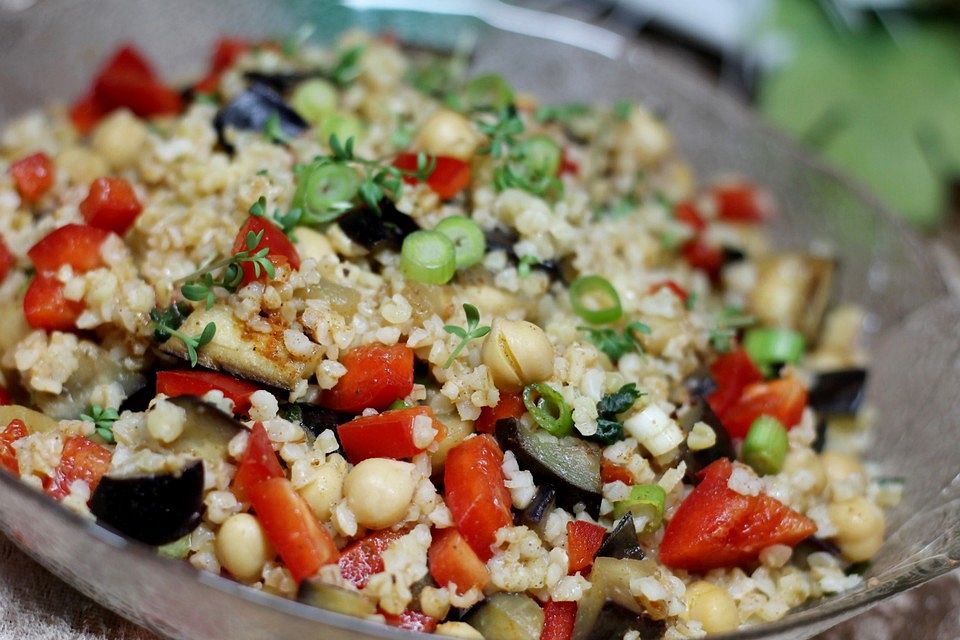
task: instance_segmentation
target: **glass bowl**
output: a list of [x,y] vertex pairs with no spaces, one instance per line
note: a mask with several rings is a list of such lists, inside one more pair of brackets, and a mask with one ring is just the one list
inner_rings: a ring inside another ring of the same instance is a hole
[[[262,38],[292,32],[307,21],[317,26],[317,38],[328,41],[347,27],[393,32],[406,42],[445,49],[468,41],[476,45],[475,68],[499,70],[519,87],[553,101],[613,101],[619,98],[640,99],[663,115],[702,180],[730,172],[748,176],[773,190],[780,205],[771,230],[781,247],[802,247],[823,240],[838,248],[842,267],[839,298],[861,304],[869,313],[868,344],[872,359],[868,398],[877,416],[868,456],[885,475],[907,477],[903,502],[889,514],[889,538],[857,589],[800,608],[778,622],[756,626],[729,638],[806,639],[882,600],[955,568],[960,560],[960,449],[952,436],[960,411],[957,327],[960,323],[960,308],[950,296],[927,246],[890,216],[876,200],[760,123],[744,106],[712,87],[709,81],[607,31],[572,20],[489,1],[349,0],[345,5],[317,0],[270,2],[259,0],[43,0],[21,11],[0,11],[0,121],[49,100],[66,100],[79,95],[103,57],[122,41],[135,41],[174,78],[200,74],[215,36],[225,34]],[[74,515],[6,475],[0,473],[0,529],[33,558],[84,593],[123,616],[172,638],[253,640],[265,637],[299,640],[306,637],[369,638],[410,638],[408,633],[279,599],[157,556],[151,549],[124,539]]]

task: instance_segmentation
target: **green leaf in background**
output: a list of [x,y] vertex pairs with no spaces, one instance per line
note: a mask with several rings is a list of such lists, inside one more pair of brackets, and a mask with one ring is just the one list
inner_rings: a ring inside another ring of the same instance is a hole
[[946,181],[960,174],[960,26],[941,20],[915,18],[890,31],[869,18],[857,29],[846,29],[833,23],[816,2],[779,1],[766,35],[773,32],[789,40],[792,58],[761,80],[759,107],[774,123],[821,152],[824,157],[860,178],[891,206],[917,225],[931,228],[946,212]]

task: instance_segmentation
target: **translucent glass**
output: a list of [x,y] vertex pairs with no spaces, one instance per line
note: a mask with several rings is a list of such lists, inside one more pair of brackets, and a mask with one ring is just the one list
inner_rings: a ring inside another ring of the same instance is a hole
[[[781,206],[773,231],[782,246],[806,246],[813,240],[826,240],[839,249],[842,266],[840,297],[862,304],[870,313],[870,349],[873,363],[868,395],[877,415],[876,434],[868,455],[886,475],[907,477],[904,501],[890,516],[889,538],[859,589],[792,611],[784,620],[737,634],[742,638],[807,638],[881,600],[956,567],[960,557],[960,449],[953,434],[960,410],[957,326],[960,309],[947,290],[926,245],[892,220],[875,200],[762,125],[746,109],[699,78],[614,35],[586,25],[490,2],[387,0],[353,0],[350,7],[319,1],[206,0],[46,0],[20,13],[0,13],[0,121],[44,101],[72,98],[83,90],[97,64],[119,42],[130,39],[141,45],[169,76],[184,77],[201,72],[214,38],[222,33],[261,38],[290,32],[306,21],[318,26],[317,38],[329,39],[348,26],[393,31],[406,41],[442,47],[475,40],[477,69],[498,69],[518,86],[552,100],[612,101],[618,98],[640,98],[665,115],[682,149],[704,179],[730,172],[749,176],[773,189]],[[0,473],[0,528],[30,555],[88,595],[121,614],[156,631],[177,638],[275,639],[410,637],[397,631],[275,598],[156,556],[150,549],[125,541],[73,515]]]

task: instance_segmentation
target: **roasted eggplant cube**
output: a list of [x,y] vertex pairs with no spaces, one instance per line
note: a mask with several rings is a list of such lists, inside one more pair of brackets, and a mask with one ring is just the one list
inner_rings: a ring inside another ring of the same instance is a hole
[[817,373],[810,387],[808,403],[820,416],[825,417],[848,415],[854,415],[858,412],[863,401],[867,379],[867,370],[856,368]]
[[607,602],[602,608],[591,630],[584,636],[584,640],[607,640],[617,638],[623,638],[628,632],[635,631],[639,633],[639,638],[643,640],[657,640],[663,637],[666,631],[665,622],[654,620],[646,615],[633,612],[613,602]]
[[281,405],[278,413],[285,419],[295,422],[299,422],[314,438],[327,430],[331,430],[336,434],[337,427],[348,422],[354,418],[353,414],[336,411],[308,403],[290,403]]
[[532,502],[518,515],[517,519],[518,525],[524,525],[542,535],[544,526],[548,515],[554,509],[556,502],[556,490],[550,486],[545,485],[540,487]]
[[146,544],[157,546],[173,542],[194,530],[200,522],[203,503],[204,471],[202,461],[195,461],[180,471],[122,478],[106,476],[102,478],[91,498],[89,505],[91,511],[101,523],[123,534]]
[[606,535],[595,557],[607,557],[619,559],[643,560],[646,556],[639,544],[632,514],[628,513],[621,518],[610,532]]
[[239,432],[247,429],[232,416],[225,413],[216,407],[194,396],[179,396],[167,400],[186,411],[186,420],[182,434],[170,447],[171,451],[197,458],[213,463],[217,463],[226,458],[229,443]]
[[296,137],[309,128],[308,124],[300,115],[284,102],[282,96],[270,86],[254,83],[235,97],[232,101],[217,112],[213,122],[220,144],[232,154],[233,148],[226,137],[228,128],[251,131],[262,132],[271,118],[278,118],[280,130],[289,137]]
[[315,580],[308,580],[301,583],[297,597],[299,602],[312,606],[359,618],[363,618],[376,613],[376,608],[372,601],[358,592],[344,589]]
[[384,198],[379,203],[379,212],[368,206],[359,207],[348,212],[337,220],[342,231],[353,241],[370,250],[389,248],[399,249],[405,237],[421,228],[413,218],[399,210],[391,200]]
[[713,462],[721,458],[736,460],[736,454],[732,440],[727,431],[708,403],[702,398],[696,398],[693,402],[693,410],[684,422],[689,422],[691,426],[697,422],[703,422],[712,429],[716,436],[716,440],[713,446],[695,451],[690,449],[686,443],[682,444],[683,454],[683,459],[686,464],[686,474],[685,479],[688,483],[695,484],[699,482],[698,474]]
[[486,638],[495,639],[526,640],[539,640],[544,626],[544,615],[542,609],[529,595],[513,593],[497,593],[490,597],[475,609],[467,618],[467,622]]

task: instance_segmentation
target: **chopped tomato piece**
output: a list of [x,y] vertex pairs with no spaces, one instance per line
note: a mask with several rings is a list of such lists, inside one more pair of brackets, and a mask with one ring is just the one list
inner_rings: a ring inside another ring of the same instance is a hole
[[343,577],[351,582],[360,589],[366,586],[367,582],[371,576],[384,570],[384,564],[382,556],[387,547],[406,533],[402,531],[381,530],[370,534],[361,540],[353,543],[343,549],[338,562]]
[[660,550],[660,559],[668,567],[698,572],[703,572],[716,568],[736,567],[756,560],[763,549],[776,544],[793,546],[815,533],[817,528],[814,522],[767,495],[745,496],[727,487],[734,466],[728,459],[719,459],[701,472],[703,480],[683,501],[666,527]]
[[[233,247],[234,254],[247,250],[251,256],[264,249],[268,249],[267,258],[276,268],[288,264],[292,269],[299,269],[301,263],[298,252],[286,234],[275,225],[262,217],[251,216],[241,228],[235,240]],[[241,287],[257,280],[263,281],[268,279],[266,272],[261,269],[257,276],[258,268],[252,262],[244,262],[242,265],[243,275]],[[261,234],[259,240],[253,248],[249,247],[248,236],[251,232],[254,236]]]
[[79,205],[80,211],[89,225],[124,235],[134,223],[143,208],[132,187],[127,181],[120,178],[108,177],[96,178],[91,185],[87,196]]
[[314,575],[324,566],[339,561],[339,551],[326,528],[319,524],[306,502],[297,493],[287,478],[279,477],[262,481],[250,490],[250,502],[269,540],[297,582]]
[[113,55],[104,66],[101,70],[100,75],[115,73],[127,74],[141,77],[150,78],[154,77],[154,71],[148,60],[136,47],[131,44],[123,44]]
[[635,483],[632,475],[629,470],[604,458],[601,461],[601,479],[603,483],[610,483],[618,481],[631,485]]
[[676,205],[674,211],[674,215],[677,220],[686,225],[698,233],[706,228],[707,224],[693,203],[689,201],[683,201]]
[[0,406],[8,405],[12,404],[10,396],[6,388],[0,385]]
[[774,417],[782,423],[788,430],[799,423],[807,403],[807,390],[797,378],[788,377],[783,379],[766,382],[757,382],[745,388],[738,401],[718,416],[732,438],[745,438],[754,420],[762,415]]
[[544,626],[540,636],[540,640],[571,640],[578,606],[576,602],[560,602],[551,600],[546,602],[543,609],[544,617]]
[[271,478],[284,478],[285,474],[262,422],[256,422],[250,432],[247,445],[232,482],[231,489],[240,501],[250,501],[251,491],[260,483]]
[[[431,408],[423,406],[393,410],[375,415],[358,417],[351,421],[337,427],[337,435],[348,460],[354,464],[369,458],[389,458],[398,459],[411,458],[422,452],[432,443],[443,439],[446,435],[446,430],[442,423],[435,419]],[[436,436],[424,446],[417,447],[416,441],[415,426],[421,416],[428,418],[432,426],[437,432]]]
[[[436,166],[426,182],[429,187],[442,199],[451,199],[470,184],[471,178],[471,169],[470,164],[455,158],[444,156],[436,156]],[[416,171],[418,154],[410,153],[401,153],[394,160],[394,166],[405,171]],[[403,179],[410,184],[414,184],[418,181],[409,175]]]
[[722,247],[709,243],[702,238],[697,238],[688,242],[682,247],[681,254],[685,261],[693,268],[703,270],[714,280],[718,277],[724,261],[724,255]]
[[101,479],[109,469],[112,456],[111,452],[107,449],[82,436],[70,436],[64,443],[60,461],[54,472],[53,477],[47,479],[44,485],[46,493],[59,501],[71,493],[71,485],[76,481],[83,481],[88,485],[91,492],[95,490]]
[[500,391],[500,399],[497,405],[493,407],[485,407],[481,410],[480,415],[474,423],[475,430],[480,433],[493,433],[497,422],[502,419],[513,418],[520,418],[526,411],[521,393],[509,393]]
[[109,235],[108,231],[87,225],[75,224],[68,224],[52,231],[38,241],[26,254],[40,273],[55,271],[64,265],[69,265],[77,272],[85,272],[101,267],[105,264],[100,252],[101,245]]
[[714,186],[711,192],[717,206],[717,217],[722,220],[734,222],[758,222],[770,217],[772,210],[772,201],[768,193],[752,185],[744,183],[733,183]]
[[428,555],[429,574],[439,586],[445,587],[451,583],[455,585],[458,593],[462,594],[475,587],[482,592],[490,580],[490,574],[485,564],[456,529],[436,530]]
[[90,93],[77,100],[71,107],[69,111],[69,117],[74,127],[80,134],[84,135],[90,132],[97,124],[110,110],[103,106],[93,93]]
[[13,443],[29,435],[26,425],[22,420],[17,419],[10,422],[4,430],[0,434],[0,466],[15,475],[19,475],[19,467]]
[[496,531],[512,522],[511,499],[502,470],[503,454],[495,440],[488,435],[481,435],[464,441],[449,451],[445,464],[444,479],[447,505],[452,515],[457,529],[482,561],[486,562],[492,555],[491,545],[495,542]]
[[244,415],[250,410],[250,395],[261,388],[254,384],[222,373],[207,371],[197,371],[178,370],[157,372],[156,391],[171,397],[187,395],[202,396],[208,392],[214,390],[220,391],[233,402],[235,415]]
[[2,235],[0,235],[0,283],[4,280],[12,267],[16,264],[16,259],[10,250]]
[[686,304],[688,300],[689,296],[688,292],[682,287],[674,281],[668,279],[653,284],[649,289],[649,293],[655,293],[661,289],[666,288],[668,289],[678,297],[682,303]]
[[63,294],[63,283],[54,277],[46,274],[38,274],[31,282],[25,294],[23,305],[25,317],[29,326],[35,329],[69,331],[75,328],[76,321],[84,309],[83,301],[75,301],[66,299]]
[[567,523],[567,532],[568,542],[567,547],[569,571],[570,575],[589,569],[592,565],[597,552],[602,544],[607,530],[599,525],[580,520],[574,520]]
[[386,624],[405,630],[426,633],[433,633],[436,629],[438,625],[437,620],[421,612],[411,610],[407,610],[399,615],[390,614],[380,611],[384,617]]
[[241,55],[249,50],[251,45],[248,41],[232,38],[221,38],[216,42],[211,61],[210,70],[205,78],[195,85],[194,90],[198,93],[216,93],[219,83],[220,77],[224,71],[231,67]]
[[94,96],[105,111],[121,108],[128,108],[140,117],[178,113],[182,107],[182,99],[178,91],[161,83],[146,59],[134,46],[128,45],[121,48],[99,73],[94,81]]
[[720,416],[739,399],[744,389],[749,385],[763,380],[764,376],[749,357],[742,347],[720,356],[710,365],[710,371],[717,388],[707,398],[708,402],[715,413]]
[[54,167],[52,159],[45,153],[39,152],[21,159],[13,163],[9,170],[16,188],[22,199],[29,204],[36,203],[54,184]]
[[382,410],[395,401],[409,395],[413,388],[414,366],[414,354],[410,348],[401,344],[386,346],[373,344],[354,348],[343,355],[339,361],[347,370],[333,388],[322,393],[320,405],[334,410],[359,413],[367,408]]

